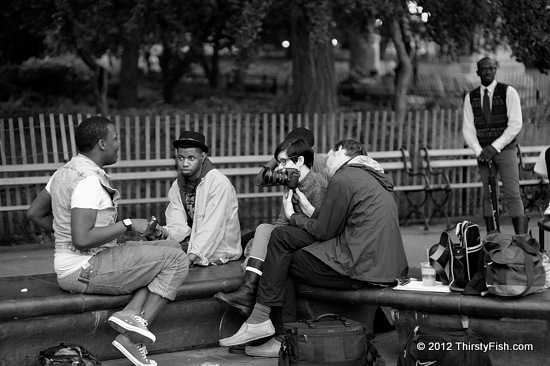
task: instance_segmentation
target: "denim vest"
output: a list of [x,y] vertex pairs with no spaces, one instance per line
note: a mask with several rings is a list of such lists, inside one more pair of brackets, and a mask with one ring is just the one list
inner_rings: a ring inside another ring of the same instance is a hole
[[[50,193],[54,218],[53,224],[56,252],[72,252],[81,253],[72,245],[71,224],[71,200],[75,187],[88,176],[96,176],[99,180],[102,186],[110,196],[114,206],[104,209],[98,210],[95,225],[95,227],[107,226],[116,222],[118,201],[120,195],[118,191],[110,187],[107,174],[91,160],[83,155],[79,154],[54,173],[51,179],[50,186]],[[82,254],[93,255],[107,247],[116,246],[117,240],[115,239],[98,247],[81,252]]]

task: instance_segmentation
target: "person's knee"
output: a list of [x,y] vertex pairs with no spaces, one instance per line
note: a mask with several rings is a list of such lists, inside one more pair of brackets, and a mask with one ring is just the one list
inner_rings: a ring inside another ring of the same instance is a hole
[[185,278],[186,277],[189,270],[189,259],[186,253],[180,250],[175,249],[174,255],[173,266],[174,270],[178,273],[183,274],[185,274]]
[[287,237],[286,228],[287,227],[277,227],[271,232],[270,243],[282,242]]
[[264,223],[259,225],[258,226],[256,229],[255,236],[259,236],[269,234],[273,231],[275,225],[269,224]]

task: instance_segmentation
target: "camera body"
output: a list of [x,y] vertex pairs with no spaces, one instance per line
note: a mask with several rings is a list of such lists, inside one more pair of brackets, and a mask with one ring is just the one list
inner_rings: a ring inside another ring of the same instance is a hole
[[284,170],[276,170],[265,168],[262,177],[262,183],[267,186],[274,185],[282,185],[294,190],[298,187],[298,183],[300,175],[299,170],[294,168],[288,168]]

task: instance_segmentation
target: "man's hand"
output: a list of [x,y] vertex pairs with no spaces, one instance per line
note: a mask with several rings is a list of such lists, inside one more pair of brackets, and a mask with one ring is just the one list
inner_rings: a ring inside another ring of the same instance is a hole
[[188,254],[189,264],[190,266],[194,266],[196,261],[198,257],[197,255],[193,254]]
[[292,189],[290,189],[284,194],[283,199],[283,207],[286,218],[289,219],[295,212],[293,206],[292,199],[293,193]]
[[147,231],[149,224],[149,222],[145,219],[131,219],[132,223],[132,230],[142,236],[144,236]]
[[311,217],[315,210],[315,208],[309,201],[306,197],[300,190],[299,188],[296,188],[296,193],[298,197],[299,201],[300,208],[301,208],[303,212],[307,217]]
[[478,160],[482,162],[487,162],[491,160],[498,152],[497,151],[492,145],[489,145],[484,148],[478,157]]
[[144,235],[149,241],[159,240],[163,240],[167,238],[168,236],[167,230],[162,226],[158,225],[158,222],[155,216],[152,216],[151,219],[148,224],[148,227]]

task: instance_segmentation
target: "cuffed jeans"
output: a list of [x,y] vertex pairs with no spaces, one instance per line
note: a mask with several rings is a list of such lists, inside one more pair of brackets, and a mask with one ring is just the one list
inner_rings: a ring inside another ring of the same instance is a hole
[[176,296],[178,287],[182,284],[188,275],[189,265],[189,260],[178,242],[169,240],[161,241],[131,241],[122,243],[115,247],[109,247],[94,255],[89,261],[90,266],[79,271],[78,282],[71,281],[72,274],[68,276],[67,281],[63,279],[58,279],[60,285],[64,290],[76,292],[113,295],[128,294],[146,286],[151,292],[169,300],[174,300]]
[[[493,172],[496,176],[498,172],[502,181],[502,186],[504,201],[509,213],[510,217],[524,217],[524,208],[520,190],[519,179],[519,161],[515,144],[510,144],[499,153],[492,158],[492,166]],[[484,217],[492,217],[491,198],[489,191],[489,173],[488,164],[483,163],[478,163],[483,188],[483,213]]]

